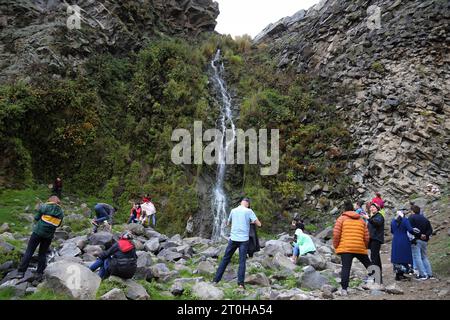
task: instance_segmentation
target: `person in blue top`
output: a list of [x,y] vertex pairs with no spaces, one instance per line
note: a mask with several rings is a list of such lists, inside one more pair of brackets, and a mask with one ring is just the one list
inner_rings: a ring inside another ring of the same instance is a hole
[[414,230],[411,225],[407,217],[405,217],[404,212],[400,209],[397,213],[397,217],[392,220],[391,225],[391,233],[393,234],[391,256],[391,262],[393,265],[395,275],[395,280],[400,281],[408,278],[403,275],[409,273],[410,273],[411,267],[410,267],[413,263],[412,251],[411,247],[411,243],[407,233],[414,234],[419,230]]
[[366,212],[363,207],[364,203],[364,202],[360,200],[355,203],[355,212],[359,214],[367,224],[369,217],[367,213]]
[[218,283],[221,279],[227,266],[236,250],[239,248],[239,258],[238,281],[238,287],[245,289],[244,283],[246,266],[246,259],[249,242],[250,224],[254,224],[259,227],[261,227],[261,223],[256,216],[252,209],[250,209],[250,199],[246,197],[242,199],[242,200],[239,206],[231,210],[227,223],[227,227],[231,224],[230,238],[223,258],[219,266],[213,281],[214,283]]

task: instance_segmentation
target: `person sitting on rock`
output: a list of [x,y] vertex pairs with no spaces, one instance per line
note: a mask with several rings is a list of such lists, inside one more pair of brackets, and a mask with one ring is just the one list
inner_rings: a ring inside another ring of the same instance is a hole
[[117,242],[107,250],[101,253],[96,261],[90,266],[90,270],[94,272],[100,268],[99,273],[100,278],[105,279],[112,275],[127,279],[131,279],[134,275],[137,269],[137,258],[135,246],[132,241],[132,235],[129,231],[125,231],[120,237],[119,241]]
[[132,208],[130,212],[130,217],[128,221],[128,224],[133,223],[137,223],[140,221],[142,209],[140,203],[134,203]]
[[313,254],[316,252],[316,248],[312,239],[310,236],[304,233],[304,225],[300,220],[296,225],[295,237],[295,241],[293,244],[293,252],[292,261],[295,265],[297,262],[298,256],[300,255],[302,256],[308,254]]
[[97,203],[94,208],[95,212],[96,218],[93,219],[91,223],[95,226],[93,232],[96,233],[100,224],[101,223],[111,221],[111,219],[114,214],[117,210],[117,208],[105,203]]
[[342,263],[341,280],[341,288],[340,295],[347,295],[347,291],[353,258],[356,258],[367,268],[372,264],[368,256],[369,234],[368,227],[359,214],[355,212],[351,201],[348,200],[344,202],[344,211],[340,217],[336,221],[333,231],[333,244],[336,254],[340,255]]
[[60,205],[60,199],[56,196],[51,196],[47,203],[39,205],[34,218],[37,223],[35,224],[24,255],[18,269],[18,277],[23,278],[28,267],[31,259],[37,247],[39,246],[38,261],[38,266],[36,272],[36,277],[39,282],[42,278],[46,265],[47,256],[46,255],[55,233],[57,227],[61,225],[64,216],[64,212]]

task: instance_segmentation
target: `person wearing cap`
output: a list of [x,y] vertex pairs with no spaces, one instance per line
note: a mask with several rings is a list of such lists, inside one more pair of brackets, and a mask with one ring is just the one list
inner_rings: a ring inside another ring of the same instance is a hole
[[376,192],[375,195],[375,197],[371,200],[371,204],[372,203],[378,204],[377,205],[379,209],[380,210],[384,208],[384,201],[381,197],[381,196],[380,192]]
[[244,197],[239,206],[231,210],[227,223],[227,227],[231,224],[230,238],[223,258],[219,266],[213,281],[214,283],[218,283],[221,279],[227,266],[236,250],[239,249],[238,287],[245,288],[244,282],[246,267],[246,260],[249,241],[250,224],[254,224],[259,227],[261,227],[261,223],[256,216],[252,209],[250,209],[250,198]]
[[125,279],[131,279],[134,275],[137,269],[137,258],[135,246],[132,241],[132,235],[128,230],[121,235],[119,240],[107,250],[101,253],[96,261],[90,266],[90,270],[94,272],[100,268],[99,275],[102,279],[107,279],[111,274]]
[[372,264],[376,265],[380,268],[381,284],[382,282],[382,264],[380,254],[381,245],[384,243],[384,230],[385,220],[383,216],[380,211],[380,206],[376,203],[372,203],[370,206],[370,217],[368,221],[368,227],[370,238],[369,245],[370,253],[370,257]]
[[35,212],[34,221],[36,221],[25,252],[18,269],[18,277],[23,278],[33,255],[37,247],[39,246],[38,260],[38,265],[36,275],[37,281],[42,279],[44,270],[46,266],[46,255],[50,246],[56,230],[61,224],[64,216],[64,212],[60,205],[60,199],[56,196],[51,196],[45,204],[40,204]]

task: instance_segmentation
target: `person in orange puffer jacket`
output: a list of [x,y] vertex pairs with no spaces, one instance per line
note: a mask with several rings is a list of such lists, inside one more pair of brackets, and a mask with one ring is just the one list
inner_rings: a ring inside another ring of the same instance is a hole
[[366,224],[360,215],[354,211],[352,202],[347,200],[344,204],[344,211],[340,217],[336,221],[333,231],[333,245],[337,254],[340,255],[342,261],[341,282],[341,294],[346,296],[348,286],[351,267],[353,258],[356,258],[367,268],[372,264],[368,256],[369,232]]

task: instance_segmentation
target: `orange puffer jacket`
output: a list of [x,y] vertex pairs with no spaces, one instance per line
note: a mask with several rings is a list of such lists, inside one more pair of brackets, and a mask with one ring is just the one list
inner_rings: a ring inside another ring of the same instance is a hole
[[359,214],[353,211],[346,211],[336,221],[333,232],[333,245],[336,251],[336,254],[347,253],[362,254],[366,255],[369,241],[369,234],[367,226]]

